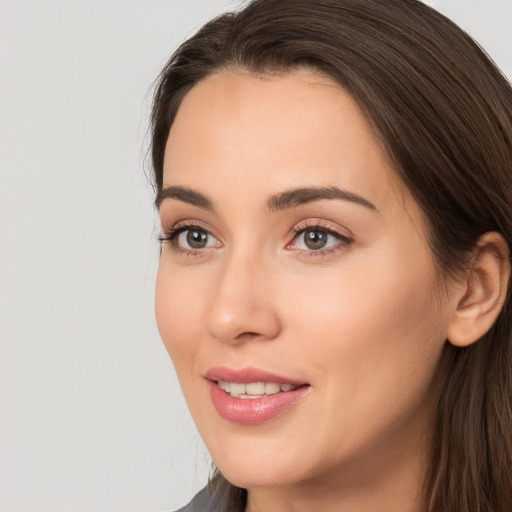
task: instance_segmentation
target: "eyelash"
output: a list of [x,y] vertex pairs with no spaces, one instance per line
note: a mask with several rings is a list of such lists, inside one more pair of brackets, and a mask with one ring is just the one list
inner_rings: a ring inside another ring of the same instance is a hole
[[[343,233],[320,220],[309,220],[300,223],[291,230],[290,234],[293,235],[293,241],[287,244],[287,248],[291,248],[302,253],[304,255],[308,257],[318,257],[330,255],[338,252],[338,251],[350,248],[354,241],[353,236]],[[323,249],[313,250],[309,250],[293,248],[293,242],[296,240],[307,231],[320,231],[325,233],[338,239],[338,243]]]
[[200,249],[185,248],[179,245],[177,238],[183,233],[192,230],[196,230],[208,233],[208,235],[216,239],[218,238],[211,234],[210,230],[198,223],[190,222],[180,222],[160,234],[157,239],[160,244],[167,243],[170,247],[177,255],[190,256],[200,256],[204,254],[206,249],[211,249],[207,247]]
[[[311,257],[326,256],[337,252],[341,250],[350,248],[354,241],[353,237],[343,233],[320,220],[308,221],[303,221],[291,229],[289,236],[293,237],[291,241],[287,243],[286,250],[294,250],[306,256]],[[178,242],[178,238],[182,233],[196,229],[200,231],[205,232],[214,239],[218,240],[209,229],[198,223],[184,221],[177,224],[160,234],[157,239],[160,244],[167,243],[176,254],[186,256],[193,256],[197,257],[206,254],[204,253],[212,247],[205,247],[200,249],[186,248],[182,247]],[[326,248],[315,250],[300,249],[293,246],[294,242],[307,231],[316,231],[324,232],[329,236],[335,237],[339,242]]]

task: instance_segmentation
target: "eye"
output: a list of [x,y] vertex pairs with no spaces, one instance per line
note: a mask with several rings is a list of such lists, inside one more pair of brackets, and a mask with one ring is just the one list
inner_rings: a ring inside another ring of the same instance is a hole
[[304,250],[311,250],[316,251],[330,247],[331,247],[339,243],[339,237],[323,229],[315,228],[309,228],[299,233],[294,244],[294,248]]
[[207,231],[203,229],[195,227],[196,228],[185,229],[181,230],[177,235],[175,239],[180,247],[190,249],[203,249],[217,245],[218,241],[216,238]]
[[298,249],[320,250],[333,245],[337,243],[338,241],[336,237],[323,230],[317,229],[307,229],[302,232],[295,245]]
[[353,241],[351,237],[339,232],[333,228],[320,225],[302,225],[293,229],[294,237],[292,241],[287,247],[287,249],[296,250],[319,255],[335,252],[336,250],[349,247]]
[[161,235],[158,240],[161,242],[167,242],[174,251],[178,253],[194,254],[198,254],[203,250],[222,246],[221,242],[206,229],[198,225],[184,224],[180,223]]

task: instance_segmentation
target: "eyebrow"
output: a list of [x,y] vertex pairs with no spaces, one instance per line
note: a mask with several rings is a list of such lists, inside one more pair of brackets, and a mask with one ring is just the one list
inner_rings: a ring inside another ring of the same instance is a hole
[[267,208],[271,211],[281,210],[317,201],[338,199],[355,203],[375,211],[379,211],[370,201],[359,195],[339,188],[334,186],[329,187],[317,187],[297,188],[274,195],[267,202]]
[[159,209],[162,202],[166,199],[175,199],[193,205],[211,212],[214,212],[214,206],[212,201],[202,194],[196,191],[184,187],[176,186],[171,186],[164,188],[158,192],[155,201],[155,206]]
[[[376,207],[367,199],[359,195],[339,188],[334,186],[329,187],[312,187],[298,188],[282,192],[274,195],[269,198],[267,202],[267,209],[270,211],[278,211],[317,201],[334,199],[347,201],[358,204],[374,211],[378,211]],[[184,187],[176,186],[170,186],[159,191],[155,200],[155,205],[158,209],[165,199],[175,199],[193,205],[211,212],[215,211],[213,202],[201,193]]]

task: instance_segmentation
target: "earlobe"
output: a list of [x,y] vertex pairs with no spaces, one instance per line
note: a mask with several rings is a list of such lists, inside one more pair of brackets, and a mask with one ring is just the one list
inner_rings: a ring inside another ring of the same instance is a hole
[[479,240],[473,254],[470,268],[465,279],[463,293],[458,300],[457,306],[450,321],[447,338],[452,345],[459,347],[467,346],[479,340],[492,326],[498,317],[505,300],[510,276],[510,255],[507,243],[500,233],[492,232],[487,232]]

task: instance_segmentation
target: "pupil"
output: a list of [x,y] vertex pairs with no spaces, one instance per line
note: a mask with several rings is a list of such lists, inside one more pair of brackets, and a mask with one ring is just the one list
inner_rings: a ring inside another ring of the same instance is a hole
[[316,250],[320,249],[324,247],[327,241],[327,233],[323,231],[315,230],[305,231],[305,243],[307,247],[311,249]]
[[189,230],[187,234],[187,242],[190,247],[196,249],[204,248],[206,245],[208,236],[205,231],[195,230]]

